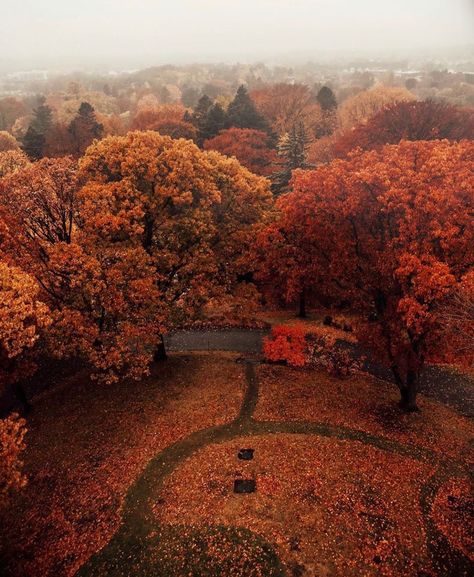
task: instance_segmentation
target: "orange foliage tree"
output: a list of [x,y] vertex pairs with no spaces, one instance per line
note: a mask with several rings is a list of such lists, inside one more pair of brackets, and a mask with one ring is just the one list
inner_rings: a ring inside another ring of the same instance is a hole
[[379,148],[386,144],[396,144],[403,140],[409,141],[446,139],[454,141],[465,139],[474,139],[474,110],[459,108],[444,102],[426,101],[403,101],[391,105],[383,109],[365,123],[360,124],[340,137],[335,144],[335,152],[337,156],[343,157],[353,149],[358,147],[367,150]]
[[251,96],[260,112],[269,120],[274,131],[279,135],[289,132],[296,125],[303,123],[308,134],[315,138],[325,124],[325,118],[316,97],[308,86],[301,84],[290,84],[280,83],[251,92]]
[[19,145],[17,141],[14,136],[13,136],[8,132],[4,131],[0,131],[0,153],[3,152],[13,150],[19,150]]
[[30,163],[29,159],[23,152],[15,150],[8,150],[10,151],[0,152],[0,178],[6,175],[16,171],[24,167]]
[[3,214],[3,246],[9,260],[18,264],[37,279],[45,299],[51,309],[52,323],[46,334],[47,349],[54,356],[82,355],[97,369],[96,374],[108,382],[115,381],[119,374],[139,376],[146,372],[150,355],[148,350],[156,339],[154,304],[157,294],[151,273],[153,269],[142,256],[117,244],[107,248],[95,243],[96,231],[85,225],[86,212],[79,202],[79,185],[75,161],[69,158],[44,159],[4,178],[0,183],[0,202]]
[[203,147],[206,150],[214,150],[230,157],[234,156],[240,163],[254,173],[263,176],[269,176],[273,170],[273,165],[277,159],[276,151],[271,149],[269,145],[269,137],[265,132],[249,129],[230,128],[223,131],[215,137],[204,142]]
[[131,129],[144,131],[153,130],[158,132],[163,135],[167,135],[173,138],[178,138],[195,139],[197,134],[194,125],[184,119],[187,110],[184,106],[177,104],[163,104],[165,105],[148,106],[139,108],[131,123]]
[[8,208],[12,214],[21,224],[22,230],[28,238],[32,239],[36,245],[36,249],[41,249],[42,243],[47,242],[71,242],[74,217],[77,211],[76,200],[76,194],[78,187],[76,162],[68,157],[53,159],[46,158],[34,163],[30,163],[6,176],[0,181],[0,204]]
[[472,142],[450,143],[446,141],[427,142],[404,142],[375,151],[351,156],[347,161],[335,161],[314,171],[295,173],[292,192],[278,199],[280,216],[259,239],[263,254],[262,278],[270,279],[290,297],[307,288],[335,302],[345,302],[360,314],[359,335],[391,369],[401,394],[401,407],[415,411],[419,376],[427,359],[449,345],[441,334],[438,307],[455,289],[474,264],[474,179],[473,175],[474,147]]
[[340,124],[343,130],[348,130],[357,125],[365,122],[386,107],[401,101],[411,101],[415,99],[412,93],[404,88],[377,86],[368,90],[359,93],[343,102],[339,109],[339,114]]
[[110,383],[125,374],[137,379],[147,371],[160,335],[170,326],[197,314],[208,299],[228,292],[250,268],[245,254],[265,213],[271,205],[271,197],[266,180],[251,173],[234,159],[228,159],[214,151],[202,152],[190,141],[172,139],[154,132],[133,132],[124,137],[110,137],[91,146],[81,161],[79,176],[72,158],[43,159],[3,178],[0,182],[0,207],[4,216],[0,230],[9,259],[35,277],[51,310],[52,323],[48,330],[47,343],[51,353],[60,356],[83,355],[96,367],[97,376]]
[[229,290],[241,274],[248,270],[248,261],[243,256],[272,201],[267,181],[252,174],[233,159],[228,159],[215,152],[203,152],[190,141],[172,139],[153,132],[132,132],[123,137],[108,138],[90,147],[81,162],[82,178],[88,182],[81,193],[84,226],[82,232],[99,253],[120,248],[137,255],[140,261],[153,269],[149,276],[158,292],[155,325],[160,332],[197,314],[210,296]]
[[35,369],[35,355],[39,338],[50,323],[50,316],[48,308],[39,298],[40,288],[33,278],[16,267],[0,260],[0,391],[9,385],[14,385],[14,389],[27,410],[28,406],[22,389],[18,383],[22,379],[32,374]]

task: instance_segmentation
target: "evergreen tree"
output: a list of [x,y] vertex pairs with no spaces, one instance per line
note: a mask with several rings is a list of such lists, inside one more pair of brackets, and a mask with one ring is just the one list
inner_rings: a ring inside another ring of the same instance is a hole
[[202,133],[200,135],[203,141],[215,137],[218,133],[227,128],[228,119],[225,111],[219,103],[214,103],[211,107],[206,115]]
[[333,91],[327,86],[323,86],[318,92],[317,96],[317,100],[320,105],[323,112],[334,111],[337,107],[337,101]]
[[269,131],[269,127],[265,117],[258,112],[246,88],[242,85],[238,89],[233,101],[229,105],[227,113],[228,117],[229,126],[245,129],[254,129],[258,130]]
[[274,194],[279,195],[288,191],[288,186],[292,176],[292,172],[297,169],[304,169],[312,167],[306,162],[307,156],[307,150],[309,141],[304,124],[301,122],[294,125],[289,133],[284,134],[280,139],[278,146],[278,154],[282,160],[279,164],[281,166],[281,170],[272,175],[272,187]]
[[82,102],[76,116],[69,125],[69,131],[72,137],[74,153],[78,156],[82,156],[88,146],[92,143],[94,139],[100,139],[103,134],[103,126],[97,121],[93,106],[86,102]]
[[33,117],[22,141],[24,152],[33,160],[37,160],[43,157],[45,148],[46,140],[52,127],[52,109],[44,103],[44,98],[42,98],[37,108],[33,112]]
[[28,156],[32,160],[38,160],[43,157],[43,152],[45,144],[45,137],[37,132],[30,124],[22,140],[22,147],[24,151]]
[[[211,99],[205,93],[199,100],[190,118],[191,122],[196,128],[198,136],[197,138],[198,144],[202,145],[202,134],[205,129],[205,125],[207,120],[207,115],[213,103]],[[186,114],[185,117],[186,120]]]
[[196,107],[193,113],[190,117],[191,122],[197,128],[197,142],[200,147],[205,140],[213,137],[226,126],[226,116],[224,111],[219,104],[213,104],[212,100],[205,94],[200,98]]

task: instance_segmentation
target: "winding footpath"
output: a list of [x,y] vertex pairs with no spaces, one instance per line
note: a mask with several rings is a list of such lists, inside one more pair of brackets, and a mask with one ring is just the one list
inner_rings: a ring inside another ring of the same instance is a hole
[[[432,520],[430,514],[433,501],[440,486],[449,478],[464,477],[468,474],[463,464],[448,460],[429,450],[411,445],[404,444],[349,428],[305,421],[299,422],[264,422],[254,420],[253,415],[258,401],[259,385],[255,367],[258,361],[242,359],[247,388],[239,414],[232,422],[195,432],[163,450],[150,461],[143,473],[129,489],[122,511],[122,525],[110,542],[81,568],[76,575],[82,577],[124,575],[120,571],[123,561],[137,554],[149,535],[158,529],[151,511],[150,496],[157,494],[170,474],[197,451],[209,445],[228,441],[240,437],[268,434],[291,434],[314,435],[358,442],[433,465],[436,471],[422,489],[420,497],[420,507],[424,518],[427,535],[428,548],[439,577],[468,576],[473,568],[472,562],[459,551],[453,548]],[[283,566],[279,565],[277,575],[288,577]],[[271,544],[265,543],[265,547],[278,559]]]

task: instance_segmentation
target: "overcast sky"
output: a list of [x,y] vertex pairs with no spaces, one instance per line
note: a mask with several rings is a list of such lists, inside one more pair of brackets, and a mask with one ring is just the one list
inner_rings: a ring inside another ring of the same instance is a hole
[[314,52],[314,60],[321,51],[370,51],[374,55],[402,49],[406,52],[421,48],[438,48],[472,43],[474,39],[474,0],[0,0],[0,64],[13,68],[89,67],[95,65],[122,68],[188,61],[244,61],[276,58],[290,54]]

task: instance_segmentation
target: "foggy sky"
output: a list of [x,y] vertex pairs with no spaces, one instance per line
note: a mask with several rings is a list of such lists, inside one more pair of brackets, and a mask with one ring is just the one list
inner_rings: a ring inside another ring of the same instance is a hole
[[404,55],[417,50],[472,44],[474,39],[474,0],[64,0],[0,0],[0,67],[28,69],[37,68],[65,68],[99,66],[120,69],[166,63],[206,61],[212,62],[272,59],[300,53],[315,59],[324,52],[369,52],[373,57],[403,50]]

